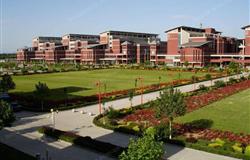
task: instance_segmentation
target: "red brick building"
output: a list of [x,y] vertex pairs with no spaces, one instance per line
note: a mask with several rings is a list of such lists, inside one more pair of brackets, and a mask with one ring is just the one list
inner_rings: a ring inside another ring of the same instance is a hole
[[180,26],[166,31],[167,35],[167,54],[164,60],[171,65],[182,65],[186,62],[188,62],[190,66],[195,66],[200,67],[204,66],[208,64],[217,64],[221,66],[226,65],[232,61],[240,62],[244,65],[247,65],[246,61],[243,64],[241,53],[243,53],[240,48],[242,41],[236,38],[222,36],[221,32],[217,31],[213,28],[196,28],[184,26]]
[[116,31],[105,31],[107,32],[102,32],[100,35],[100,44],[105,44],[106,46],[105,53],[105,57],[101,59],[102,63],[124,64],[133,63],[143,63],[147,61],[150,61],[150,43],[153,41],[159,40],[158,35],[159,34],[143,33],[136,32]]
[[100,33],[100,35],[72,34],[68,34],[61,37],[37,37],[32,40],[32,47],[21,49],[17,51],[17,61],[32,61],[36,60],[45,61],[51,63],[62,61],[69,62],[74,62],[92,64],[99,63],[118,64],[141,63],[149,62],[155,64],[165,64],[173,66],[182,66],[186,61],[190,66],[197,67],[202,67],[211,64],[215,64],[222,66],[229,64],[232,61],[238,62],[245,66],[250,66],[250,25],[241,28],[245,31],[245,38],[243,39],[222,36],[222,33],[213,28],[197,28],[185,26],[181,26],[167,30],[167,41],[162,41],[158,38],[158,34],[120,31],[108,31]]

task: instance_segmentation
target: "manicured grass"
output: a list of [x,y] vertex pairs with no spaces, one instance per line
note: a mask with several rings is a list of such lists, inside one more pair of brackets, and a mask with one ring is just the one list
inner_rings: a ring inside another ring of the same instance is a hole
[[[95,84],[98,80],[106,84],[106,91],[108,92],[118,90],[129,89],[135,87],[135,79],[140,76],[144,78],[144,85],[155,84],[159,83],[159,76],[161,76],[161,82],[169,82],[175,80],[179,78],[179,72],[181,79],[190,79],[193,74],[195,73],[191,72],[181,72],[159,71],[140,70],[118,69],[106,69],[102,70],[83,71],[71,72],[56,73],[46,74],[41,74],[21,76],[12,76],[16,84],[16,89],[10,92],[25,92],[25,93],[34,91],[36,85],[39,81],[47,84],[49,88],[53,90],[53,98],[62,96],[64,87],[68,87],[67,91],[69,96],[83,96],[92,95],[97,93],[97,88]],[[197,73],[196,76],[202,76],[206,73]],[[101,88],[104,90],[104,87]],[[138,85],[140,84],[138,81]]]
[[0,159],[3,160],[36,160],[36,158],[29,155],[13,148],[4,144],[0,143],[0,153],[1,157]]
[[242,132],[248,134],[250,134],[250,124],[249,126],[250,120],[250,89],[238,93],[219,101],[211,104],[207,106],[181,117],[177,118],[176,122],[184,123],[194,121],[192,120],[207,119],[211,119],[213,122],[212,128],[227,131],[231,131],[236,133],[240,133]]

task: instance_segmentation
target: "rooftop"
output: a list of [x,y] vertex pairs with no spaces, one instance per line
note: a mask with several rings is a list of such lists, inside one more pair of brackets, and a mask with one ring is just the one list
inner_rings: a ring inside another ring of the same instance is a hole
[[62,38],[60,37],[49,37],[43,36],[39,36],[34,38],[33,37],[33,41],[35,39],[39,39],[37,40],[41,43],[46,42],[53,42],[59,44],[61,43]]
[[[181,29],[181,28],[185,30],[189,30],[199,32],[205,32],[205,29],[208,29],[206,28],[198,28],[186,26],[179,26],[174,28],[173,28],[166,31],[164,32],[166,33],[176,29]],[[220,33],[222,32],[216,31],[214,32],[216,33]]]
[[107,33],[114,34],[114,33],[119,34],[130,34],[143,35],[154,36],[158,36],[158,34],[148,33],[134,32],[123,31],[119,31],[109,30],[110,31],[106,31],[99,34]]
[[250,27],[250,25],[249,25],[242,27],[242,29],[245,29]]
[[83,34],[75,34],[69,33],[71,34],[62,35],[64,36],[77,37],[92,37],[99,38],[99,35]]

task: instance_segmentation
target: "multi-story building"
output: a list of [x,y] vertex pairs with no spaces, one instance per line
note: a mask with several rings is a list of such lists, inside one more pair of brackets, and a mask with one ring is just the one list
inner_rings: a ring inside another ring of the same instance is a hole
[[67,61],[81,62],[81,49],[88,45],[93,44],[98,44],[99,42],[99,35],[95,35],[79,34],[67,34],[63,36],[62,37],[62,43],[65,48],[66,46],[65,54],[65,58],[60,59],[62,60]]
[[222,32],[217,31],[213,28],[197,28],[185,26],[181,26],[167,30],[167,41],[162,41],[158,38],[158,34],[118,31],[108,31],[100,33],[100,35],[72,34],[68,34],[61,37],[38,37],[33,39],[31,48],[20,49],[17,53],[17,58],[19,61],[42,60],[49,62],[68,61],[72,61],[80,63],[86,63],[93,64],[98,63],[121,64],[150,62],[156,64],[161,64],[163,63],[174,66],[180,66],[186,64],[187,61],[190,66],[197,67],[201,67],[210,64],[216,64],[221,66],[226,65],[233,61],[241,63],[245,66],[250,66],[250,25],[241,28],[245,30],[245,38],[243,39],[222,36]]
[[217,56],[218,57],[225,55],[230,55],[230,56],[239,54],[239,40],[235,38],[221,36],[221,32],[217,31],[213,28],[196,28],[184,26],[180,26],[166,31],[168,40],[167,45],[167,54],[165,57],[165,61],[173,65],[182,65],[186,62],[193,66],[198,66],[202,67],[210,63],[215,63],[219,62],[220,65],[224,65],[229,63],[231,61],[223,61],[223,62],[215,60]]
[[35,52],[34,48],[30,47],[27,47],[19,49],[17,51],[17,61],[22,62],[27,62],[31,61],[31,58],[35,58]]
[[102,32],[100,35],[100,44],[102,44],[106,45],[105,53],[105,57],[101,59],[100,60],[104,63],[125,63],[123,64],[132,63],[143,63],[150,60],[149,54],[150,52],[150,43],[154,41],[159,41],[158,34],[144,33],[133,32],[119,31],[105,31],[107,32]]

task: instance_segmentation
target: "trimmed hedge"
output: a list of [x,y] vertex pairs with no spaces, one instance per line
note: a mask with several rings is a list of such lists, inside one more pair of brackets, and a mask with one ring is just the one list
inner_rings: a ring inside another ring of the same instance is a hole
[[46,135],[47,136],[57,139],[58,139],[72,143],[80,147],[96,151],[110,156],[113,157],[117,158],[126,148],[125,148],[108,143],[100,141],[93,139],[90,137],[89,136],[83,137],[70,132],[67,132],[56,129],[54,129],[50,127],[42,127],[38,129],[38,132]]

